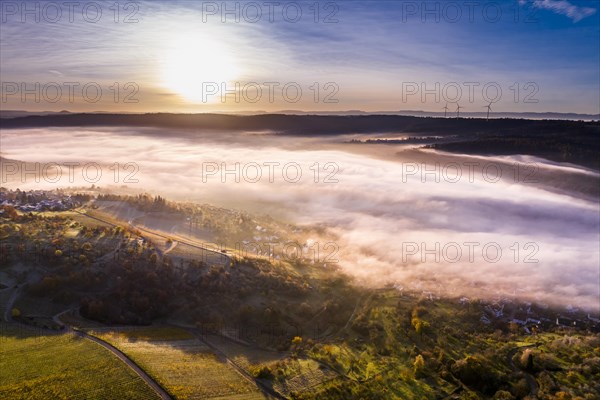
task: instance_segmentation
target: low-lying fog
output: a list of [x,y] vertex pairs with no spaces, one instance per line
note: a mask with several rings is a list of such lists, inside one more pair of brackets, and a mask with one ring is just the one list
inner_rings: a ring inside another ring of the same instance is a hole
[[[451,156],[428,151],[411,150],[405,145],[355,145],[341,143],[348,138],[292,138],[252,133],[242,134],[171,132],[149,129],[52,129],[6,130],[2,132],[2,158],[41,164],[27,164],[29,174],[23,177],[25,166],[5,160],[2,167],[2,187],[27,189],[89,185],[121,187],[160,194],[170,199],[188,200],[270,214],[300,224],[324,223],[337,238],[339,266],[366,284],[380,285],[392,282],[405,289],[430,291],[435,295],[490,297],[504,295],[535,299],[549,303],[599,309],[599,211],[597,198],[585,196],[576,181],[598,183],[598,173],[571,166],[527,162],[528,158],[492,158]],[[81,168],[75,167],[71,178],[66,162],[89,163],[85,180]],[[544,188],[544,183],[556,187],[551,191]],[[63,164],[58,175],[56,164]],[[95,182],[98,170],[103,175]]]

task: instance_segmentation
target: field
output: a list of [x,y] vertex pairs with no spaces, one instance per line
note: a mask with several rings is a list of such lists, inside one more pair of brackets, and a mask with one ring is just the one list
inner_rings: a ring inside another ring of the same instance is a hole
[[0,367],[0,398],[5,400],[16,399],[129,399],[133,400],[158,398],[154,391],[128,367],[105,349],[89,341],[70,335],[53,335],[45,336],[38,331],[13,325],[1,324]]
[[98,330],[90,333],[116,346],[132,359],[177,399],[259,399],[264,398],[257,386],[246,379],[224,360],[217,358],[208,347],[185,331],[172,328],[132,328],[113,332],[109,332],[105,330]]

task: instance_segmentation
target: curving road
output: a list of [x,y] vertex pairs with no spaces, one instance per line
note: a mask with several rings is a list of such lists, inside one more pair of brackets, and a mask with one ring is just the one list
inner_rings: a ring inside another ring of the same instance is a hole
[[[222,264],[226,267],[228,267],[232,264],[231,257],[228,255],[214,250],[200,245],[194,242],[177,237],[177,242],[195,248],[214,254],[224,261]],[[169,236],[147,228],[138,226],[133,223],[134,219],[140,218],[143,216],[140,216],[128,221],[127,224],[133,228],[146,233],[160,237],[166,239],[173,239],[173,235]],[[95,216],[92,216],[86,213],[74,209],[70,210],[84,216],[104,223],[115,227],[121,226],[114,223]],[[172,250],[176,246],[172,246],[168,251]],[[162,255],[162,252],[159,253]]]
[[87,339],[103,347],[112,353],[117,357],[135,372],[163,399],[172,399],[169,393],[133,361],[118,349],[110,344],[94,336],[92,336],[81,330],[64,324],[60,319],[60,315],[73,311],[72,309],[68,309],[54,316],[53,319],[56,323],[66,328],[66,333],[71,333],[82,338]]
[[[59,316],[72,310],[66,310],[54,316],[53,319],[57,324],[66,328],[66,333],[70,333],[94,342],[110,351],[112,353],[133,370],[147,384],[164,400],[172,400],[172,397],[160,385],[136,364],[123,353],[112,345],[77,329],[74,329],[60,321]],[[16,300],[21,287],[14,289],[14,290],[6,306],[4,313],[4,318],[6,322],[21,325],[27,327],[31,326],[24,324],[14,321],[11,314],[12,306]],[[49,332],[56,334],[55,330],[48,329]],[[41,330],[46,330],[42,328],[37,328]]]
[[[204,246],[198,245],[197,243],[177,237],[177,242],[191,247],[195,248],[217,255],[220,259],[224,260],[223,265],[228,268],[231,264],[231,257],[228,255],[208,248]],[[166,239],[173,239],[173,235],[169,236],[165,234],[160,233],[154,230],[139,226],[134,224],[133,219],[127,222],[131,227],[140,231],[148,233]]]

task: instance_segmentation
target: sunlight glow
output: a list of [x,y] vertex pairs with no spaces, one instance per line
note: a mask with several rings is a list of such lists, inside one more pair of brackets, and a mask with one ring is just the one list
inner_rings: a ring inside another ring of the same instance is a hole
[[[239,70],[231,51],[227,46],[215,39],[200,35],[186,36],[174,41],[167,51],[162,73],[165,87],[191,102],[200,103],[205,102],[202,95],[203,89],[209,83],[216,83],[220,88],[223,83],[227,84],[239,76]],[[213,101],[219,97],[210,95],[207,101]]]

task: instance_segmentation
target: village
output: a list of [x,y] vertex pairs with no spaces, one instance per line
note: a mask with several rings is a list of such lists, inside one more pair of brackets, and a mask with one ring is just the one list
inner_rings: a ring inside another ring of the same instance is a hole
[[[510,330],[522,330],[523,334],[534,335],[543,331],[549,331],[556,327],[566,327],[584,330],[597,333],[600,332],[600,319],[571,305],[566,306],[563,311],[554,307],[550,308],[546,305],[538,305],[530,302],[522,303],[518,303],[508,299],[504,299],[485,305],[480,321],[486,325],[505,324],[509,324]],[[462,298],[460,303],[467,303],[468,299]]]
[[[0,206],[11,206],[22,212],[64,211],[79,207],[86,196],[81,195],[73,196],[58,190],[54,191],[39,190],[21,191],[21,189],[11,190],[4,188],[0,188]],[[0,210],[0,214],[4,212],[4,210]]]

